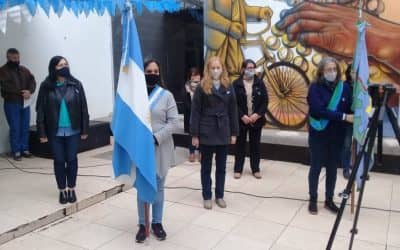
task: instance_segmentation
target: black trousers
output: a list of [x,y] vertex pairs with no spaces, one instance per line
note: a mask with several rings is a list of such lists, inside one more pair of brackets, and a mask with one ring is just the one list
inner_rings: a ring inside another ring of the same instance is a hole
[[247,133],[249,133],[250,158],[250,166],[253,173],[259,172],[260,170],[259,166],[260,160],[260,143],[262,127],[253,127],[248,126],[244,127],[241,127],[239,135],[237,139],[236,145],[236,149],[234,169],[234,173],[242,173],[245,159],[246,151],[246,145]]
[[228,151],[228,145],[217,145],[213,146],[209,145],[200,145],[200,151],[202,155],[201,160],[201,173],[202,195],[204,200],[210,200],[212,197],[212,181],[211,177],[212,163],[212,159],[215,152],[216,169],[215,176],[216,185],[215,186],[215,199],[224,198],[225,177],[226,171],[226,163]]

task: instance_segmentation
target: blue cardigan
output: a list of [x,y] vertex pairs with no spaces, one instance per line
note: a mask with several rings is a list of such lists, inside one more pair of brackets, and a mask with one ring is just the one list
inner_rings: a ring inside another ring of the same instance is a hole
[[346,123],[343,119],[343,113],[351,113],[352,97],[352,92],[350,86],[346,83],[344,84],[341,99],[335,112],[327,109],[330,100],[334,92],[334,88],[329,86],[326,82],[318,82],[310,85],[308,93],[307,100],[309,107],[309,115],[316,119],[326,119],[330,121],[328,125],[323,131],[318,131],[309,126],[309,132],[310,136],[328,136],[332,138],[337,138],[344,137],[345,131]]

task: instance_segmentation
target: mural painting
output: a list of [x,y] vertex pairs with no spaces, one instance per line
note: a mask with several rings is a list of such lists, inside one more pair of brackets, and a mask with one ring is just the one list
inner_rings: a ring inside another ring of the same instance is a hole
[[[308,107],[306,101],[308,86],[312,80],[319,62],[327,54],[340,60],[341,66],[343,72],[351,61],[355,48],[357,36],[356,23],[359,19],[358,0],[316,0],[312,1],[292,0],[206,0],[205,5],[205,35],[206,57],[217,55],[221,57],[227,66],[231,79],[237,78],[240,74],[241,63],[246,58],[250,58],[256,61],[267,86],[270,101],[267,114],[270,126],[286,129],[302,129],[306,126]],[[362,16],[370,25],[367,30],[367,45],[369,54],[370,72],[370,83],[393,83],[400,93],[400,15],[400,0],[362,0]]]

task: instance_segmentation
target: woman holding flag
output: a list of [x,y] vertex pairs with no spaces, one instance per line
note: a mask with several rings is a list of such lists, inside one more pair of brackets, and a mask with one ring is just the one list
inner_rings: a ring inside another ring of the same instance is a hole
[[[163,228],[162,223],[164,200],[164,186],[167,173],[169,169],[175,162],[174,144],[172,134],[177,127],[178,117],[177,105],[172,94],[164,88],[161,78],[160,64],[155,60],[150,60],[144,63],[144,70],[147,88],[147,92],[149,96],[149,103],[151,115],[151,125],[153,132],[153,136],[155,147],[156,168],[157,176],[157,191],[155,199],[152,204],[152,219],[151,228],[153,233],[158,240],[166,240],[166,233]],[[141,244],[146,238],[145,217],[146,203],[138,198],[137,202],[139,219],[139,230],[136,236],[136,241]]]
[[341,81],[341,73],[337,60],[331,57],[325,57],[319,64],[315,81],[310,86],[307,98],[309,106],[309,143],[311,164],[308,177],[310,201],[308,209],[311,214],[318,214],[317,202],[319,177],[323,164],[326,168],[326,179],[325,208],[334,213],[338,213],[338,208],[333,201],[334,192],[337,174],[337,166],[340,164],[342,147],[343,147],[346,128],[346,122],[353,123],[353,115],[351,114],[352,95],[349,86]]

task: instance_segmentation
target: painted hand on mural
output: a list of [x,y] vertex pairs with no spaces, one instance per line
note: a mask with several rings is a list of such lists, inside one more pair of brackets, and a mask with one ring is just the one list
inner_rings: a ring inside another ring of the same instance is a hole
[[236,39],[240,39],[243,35],[244,29],[242,24],[238,22],[232,22],[229,28],[229,32],[228,30],[229,35]]
[[205,16],[204,20],[205,28],[205,41],[207,48],[206,58],[210,58],[212,56],[217,56],[221,58],[225,65],[230,76],[234,78],[240,76],[241,65],[243,61],[243,53],[241,47],[241,39],[247,35],[247,20],[265,20],[270,25],[273,12],[271,8],[267,7],[254,6],[248,5],[245,0],[205,0]]
[[267,7],[262,7],[264,8],[260,8],[258,19],[261,19],[269,21],[271,18],[273,14],[273,12],[271,8]]
[[[357,32],[355,24],[358,20],[358,13],[356,9],[334,4],[328,4],[322,5],[309,2],[305,2],[283,13],[282,20],[276,24],[278,28],[287,32],[290,39],[297,40],[304,45],[344,58],[351,58],[353,55],[357,38]],[[383,64],[393,70],[396,74],[400,75],[400,47],[397,45],[400,40],[400,24],[393,23],[363,12],[363,17],[370,25],[367,30],[366,39],[369,55],[374,59],[375,63]]]

